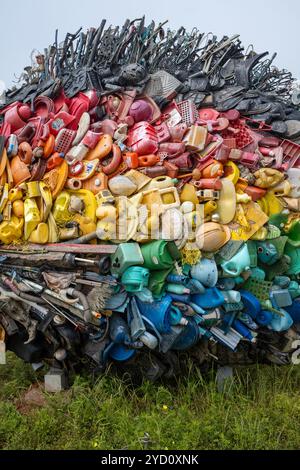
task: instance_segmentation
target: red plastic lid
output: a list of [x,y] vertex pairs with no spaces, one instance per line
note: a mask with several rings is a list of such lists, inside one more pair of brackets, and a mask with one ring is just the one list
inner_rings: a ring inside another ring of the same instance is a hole
[[214,109],[210,108],[204,108],[199,111],[199,118],[200,120],[209,121],[214,121],[219,117],[220,113]]

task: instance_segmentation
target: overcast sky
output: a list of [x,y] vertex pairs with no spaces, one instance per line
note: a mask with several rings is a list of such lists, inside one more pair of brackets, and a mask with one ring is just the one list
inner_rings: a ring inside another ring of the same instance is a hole
[[11,86],[15,74],[20,75],[24,67],[30,64],[30,55],[33,48],[41,51],[54,41],[55,28],[60,30],[60,40],[64,39],[65,33],[74,32],[81,27],[99,26],[102,18],[106,18],[110,24],[122,24],[126,18],[137,18],[145,14],[149,23],[153,19],[158,22],[168,19],[170,28],[177,28],[182,25],[190,30],[195,26],[202,32],[214,32],[217,36],[239,34],[245,45],[253,44],[257,52],[269,51],[269,53],[278,52],[277,65],[290,70],[296,78],[300,78],[299,38],[300,4],[299,0],[251,0],[246,2],[241,0],[108,0],[52,0],[48,1],[32,0],[1,0],[0,57],[0,78],[7,86]]

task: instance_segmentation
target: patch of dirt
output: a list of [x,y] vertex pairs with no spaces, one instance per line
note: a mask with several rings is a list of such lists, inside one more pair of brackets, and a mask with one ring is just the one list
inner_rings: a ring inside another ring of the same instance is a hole
[[34,384],[26,391],[23,394],[18,400],[16,404],[16,407],[20,413],[25,415],[28,414],[35,409],[43,407],[46,405],[46,399],[44,393],[43,384]]

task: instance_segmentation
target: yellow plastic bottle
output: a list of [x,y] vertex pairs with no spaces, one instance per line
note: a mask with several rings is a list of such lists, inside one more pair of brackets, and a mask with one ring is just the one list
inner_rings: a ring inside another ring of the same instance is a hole
[[29,238],[30,243],[40,244],[44,244],[48,243],[49,233],[49,229],[47,224],[45,223],[39,223],[37,227],[31,234]]
[[35,229],[41,221],[40,214],[38,209],[37,204],[35,199],[25,199],[24,206],[25,225],[24,230],[24,234],[25,240],[28,240],[31,234]]

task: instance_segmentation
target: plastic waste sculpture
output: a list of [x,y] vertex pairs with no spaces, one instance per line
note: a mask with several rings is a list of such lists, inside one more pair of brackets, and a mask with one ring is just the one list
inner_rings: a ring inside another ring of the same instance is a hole
[[68,35],[60,46],[57,32],[55,43],[36,58],[36,67],[25,69],[20,87],[6,91],[0,110],[0,321],[1,361],[5,361],[5,349],[12,350],[27,362],[35,364],[44,361],[56,368],[67,369],[79,364],[101,372],[112,360],[118,370],[127,369],[153,380],[179,373],[183,350],[201,366],[215,361],[220,364],[261,362],[290,363],[299,338],[300,300],[300,129],[299,90],[289,73],[272,66],[275,57],[244,50],[238,36],[218,38],[182,28],[175,32],[164,29],[164,24],[148,25],[142,20],[126,21],[123,27],[106,27],[104,20],[99,28]]

